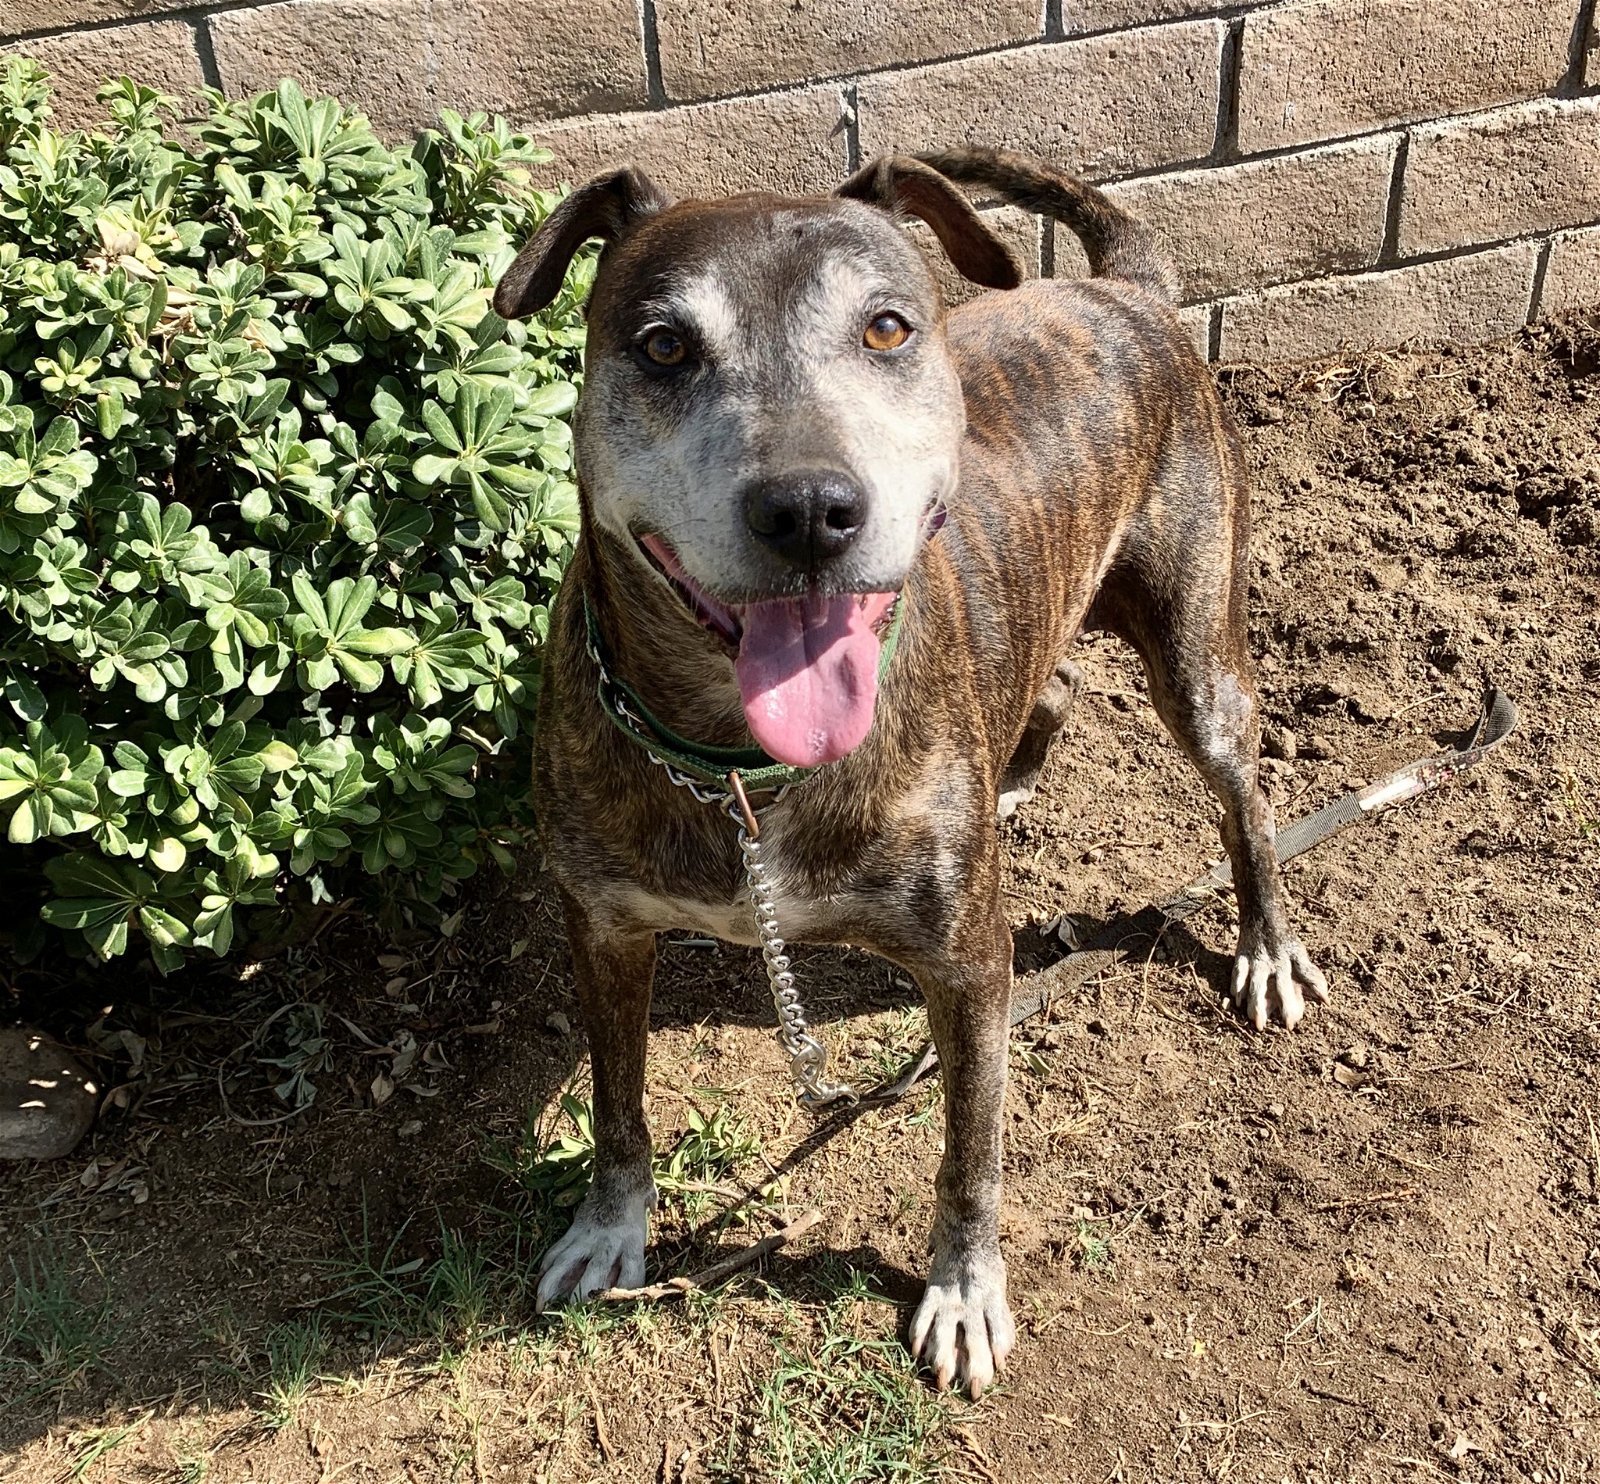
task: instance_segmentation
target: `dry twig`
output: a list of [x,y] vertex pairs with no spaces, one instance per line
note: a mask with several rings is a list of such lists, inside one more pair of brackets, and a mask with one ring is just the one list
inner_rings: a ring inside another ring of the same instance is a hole
[[692,1275],[676,1277],[665,1282],[636,1289],[613,1288],[599,1295],[602,1300],[619,1302],[650,1301],[682,1297],[691,1292],[709,1288],[777,1251],[818,1224],[822,1218],[821,1209],[812,1208],[786,1226],[744,1249]]

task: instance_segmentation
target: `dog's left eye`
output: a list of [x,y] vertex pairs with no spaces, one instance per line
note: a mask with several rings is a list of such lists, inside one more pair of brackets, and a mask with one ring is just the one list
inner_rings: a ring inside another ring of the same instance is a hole
[[863,343],[868,349],[878,352],[894,351],[904,345],[911,338],[912,331],[903,319],[891,312],[877,315],[866,327],[863,334]]

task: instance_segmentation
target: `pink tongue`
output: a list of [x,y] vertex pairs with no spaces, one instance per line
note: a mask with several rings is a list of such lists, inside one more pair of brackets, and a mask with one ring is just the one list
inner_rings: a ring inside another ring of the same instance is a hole
[[817,596],[749,604],[742,612],[743,633],[735,666],[747,723],[756,740],[775,760],[793,766],[810,767],[838,760],[860,745],[870,730],[874,716],[880,643],[871,626],[893,600],[893,593],[828,597]]

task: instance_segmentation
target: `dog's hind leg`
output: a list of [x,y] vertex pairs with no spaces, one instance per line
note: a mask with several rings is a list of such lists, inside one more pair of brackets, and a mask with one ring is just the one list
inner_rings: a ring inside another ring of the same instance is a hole
[[1064,726],[1083,683],[1082,671],[1072,661],[1063,659],[1036,700],[1022,735],[1002,775],[996,813],[997,820],[1004,821],[1032,798],[1052,740]]
[[1237,1010],[1259,1030],[1272,1018],[1291,1028],[1303,1017],[1306,998],[1326,1001],[1327,984],[1289,927],[1276,851],[1273,813],[1258,780],[1261,723],[1245,626],[1241,542],[1237,567],[1225,558],[1209,570],[1191,560],[1188,581],[1172,588],[1136,573],[1120,573],[1119,594],[1106,606],[1117,614],[1109,626],[1135,646],[1143,660],[1155,709],[1222,805],[1221,835],[1232,866],[1241,930],[1229,993]]
[[1214,655],[1160,654],[1147,663],[1152,697],[1162,720],[1190,757],[1222,805],[1221,835],[1232,866],[1241,929],[1230,988],[1233,1004],[1259,1031],[1271,1017],[1292,1029],[1304,1015],[1306,996],[1318,1002],[1327,1000],[1327,983],[1289,927],[1274,840],[1274,814],[1258,782],[1260,721],[1248,658],[1231,663]]

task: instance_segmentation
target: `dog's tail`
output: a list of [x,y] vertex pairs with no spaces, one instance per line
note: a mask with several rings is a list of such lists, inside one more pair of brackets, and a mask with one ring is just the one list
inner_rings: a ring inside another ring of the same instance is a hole
[[1126,279],[1175,302],[1178,292],[1177,276],[1149,228],[1095,187],[1063,171],[1012,151],[975,147],[918,154],[917,159],[953,181],[988,189],[1014,205],[1052,217],[1068,226],[1083,244],[1093,275]]

